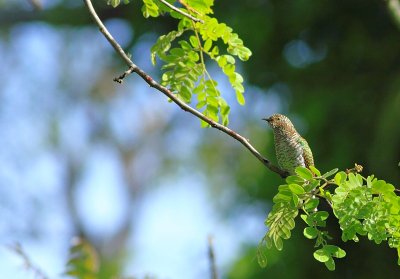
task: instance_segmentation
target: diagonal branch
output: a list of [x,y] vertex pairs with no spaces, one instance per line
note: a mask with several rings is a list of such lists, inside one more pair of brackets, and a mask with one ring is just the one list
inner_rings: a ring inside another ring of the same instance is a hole
[[98,16],[90,0],[83,0],[96,24],[98,25],[100,31],[106,38],[118,54],[125,62],[130,67],[121,77],[114,79],[118,82],[122,82],[122,78],[131,73],[134,72],[144,79],[150,86],[156,89],[165,95],[175,103],[183,110],[190,113],[208,124],[212,127],[230,136],[241,143],[245,147],[260,161],[269,169],[282,177],[286,177],[288,173],[274,165],[266,158],[261,155],[249,142],[249,140],[234,131],[223,125],[214,121],[201,113],[201,112],[188,105],[175,96],[170,90],[157,82],[150,76],[135,64],[132,61],[113,37]]

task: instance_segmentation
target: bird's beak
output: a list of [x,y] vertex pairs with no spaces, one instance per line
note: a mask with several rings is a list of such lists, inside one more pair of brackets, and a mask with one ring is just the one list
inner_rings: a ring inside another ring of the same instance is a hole
[[268,122],[272,121],[271,120],[270,118],[262,118],[262,120],[264,120]]

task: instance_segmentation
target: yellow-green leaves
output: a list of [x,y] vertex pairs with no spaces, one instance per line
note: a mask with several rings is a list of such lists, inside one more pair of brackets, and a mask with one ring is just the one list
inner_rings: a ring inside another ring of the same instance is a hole
[[273,199],[274,205],[265,222],[269,229],[260,243],[257,252],[258,261],[261,266],[265,266],[267,263],[266,253],[265,248],[270,249],[274,247],[279,251],[283,249],[283,240],[289,239],[291,235],[291,231],[295,226],[295,218],[298,214],[298,205],[300,200],[298,196],[304,193],[303,189],[300,185],[294,184],[289,185],[283,185],[279,186],[278,192]]
[[339,172],[336,174],[334,178],[335,184],[340,185],[346,180],[347,176],[348,175],[344,172],[343,171]]
[[295,170],[296,174],[300,177],[306,180],[311,180],[313,178],[313,174],[312,173],[308,168],[302,167],[297,167]]
[[[121,0],[107,0],[107,4],[113,6],[111,7],[115,8],[120,5]],[[129,0],[123,0],[124,4],[128,4],[129,2]]]
[[375,194],[385,194],[389,195],[394,192],[394,188],[395,189],[393,185],[385,182],[384,180],[377,180],[375,179],[372,183],[372,193]]
[[304,214],[299,215],[306,224],[302,234],[308,239],[315,240],[315,247],[319,249],[314,253],[314,257],[325,264],[329,270],[334,270],[335,266],[334,257],[338,258],[344,257],[345,252],[337,246],[329,245],[328,242],[331,238],[326,230],[324,230],[329,213],[326,211],[318,211],[318,207],[320,198],[330,196],[329,192],[324,190],[328,183],[334,185],[333,181],[329,182],[325,179],[337,172],[337,168],[321,176],[321,172],[314,167],[309,169],[304,167],[299,167],[295,170],[297,175],[293,175],[286,178],[286,185],[279,185],[278,192],[273,199],[274,205],[265,222],[269,229],[261,243],[257,253],[259,259],[260,265],[266,265],[267,261],[265,253],[262,249],[274,247],[280,251],[283,247],[283,240],[289,238],[291,231],[295,225],[295,219],[300,209]]
[[282,250],[283,246],[283,239],[289,239],[291,235],[291,231],[295,225],[294,219],[298,213],[298,209],[290,207],[282,203],[279,203],[274,205],[272,212],[271,212],[265,222],[269,229],[268,233],[264,236],[267,243],[271,241],[275,246],[278,251]]
[[385,181],[376,179],[372,176],[365,178],[359,174],[340,172],[334,176],[334,183],[338,186],[335,190],[332,196],[332,206],[342,231],[342,241],[352,240],[357,242],[360,236],[366,235],[368,239],[378,244],[384,241],[388,241],[389,247],[398,249],[400,246],[400,197],[395,194],[395,187]]
[[[159,15],[159,8],[156,3],[152,0],[143,0],[142,12],[144,17],[146,18],[151,17],[158,17]],[[116,0],[112,0],[114,1]]]
[[322,176],[323,178],[327,178],[333,175],[338,172],[338,169],[336,168],[332,170],[327,172],[328,173],[323,174]]
[[[164,62],[162,80],[161,84],[167,87],[182,100],[187,103],[193,102],[193,95],[197,95],[197,101],[195,105],[204,115],[217,122],[228,126],[230,107],[217,87],[217,83],[211,76],[207,69],[206,64],[209,59],[216,62],[228,79],[235,93],[237,103],[245,105],[243,78],[240,74],[236,72],[235,57],[243,61],[248,60],[252,52],[244,45],[238,34],[234,33],[232,28],[212,17],[214,0],[183,0],[172,8],[176,1],[166,0],[167,3],[156,0],[143,0],[142,13],[145,18],[154,17],[167,14],[174,18],[179,20],[177,30],[161,36],[151,48],[151,60],[154,66],[157,61],[157,57]],[[107,0],[109,4],[115,7],[119,5],[121,0]],[[181,37],[180,41],[176,43],[177,37]],[[207,126],[206,122],[202,122],[202,126]],[[124,0],[126,4],[130,0]]]
[[151,60],[154,66],[155,64],[156,66],[156,57],[157,55],[161,57],[162,56],[167,52],[170,50],[172,41],[176,39],[178,37],[182,35],[182,31],[171,31],[171,32],[165,35],[160,36],[155,44],[152,46],[151,51]]
[[[329,204],[342,230],[342,241],[358,241],[359,236],[364,236],[377,244],[387,241],[389,246],[400,251],[400,197],[395,193],[396,189],[392,184],[377,179],[372,175],[365,178],[355,170],[345,172],[334,169],[323,174],[314,167],[307,168],[299,167],[295,170],[296,174],[286,178],[286,184],[279,186],[278,192],[273,199],[273,207],[266,220],[266,225],[270,228],[261,242],[257,253],[260,264],[266,265],[267,261],[265,251],[273,247],[279,250],[283,248],[283,240],[289,238],[291,230],[295,224],[295,219],[300,209],[303,213],[299,215],[306,225],[302,234],[308,239],[314,240],[317,249],[314,254],[315,259],[324,263],[329,270],[335,270],[335,259],[345,257],[346,252],[337,246],[329,244],[331,237],[325,228],[327,219],[330,215],[328,211],[317,210],[321,199],[325,199],[324,203]],[[400,264],[400,253],[398,261]]]
[[69,255],[69,259],[67,265],[67,270],[64,274],[80,279],[94,279],[98,278],[99,263],[98,256],[94,248],[90,244],[90,243],[83,239],[75,239],[70,249]]
[[324,263],[328,269],[332,271],[335,270],[335,263],[333,257],[338,258],[342,258],[346,256],[346,252],[340,248],[334,245],[326,245],[322,248],[317,250],[313,253],[315,259],[319,261]]
[[318,235],[318,230],[316,228],[312,227],[306,227],[303,232],[304,236],[309,239],[313,239],[317,237]]
[[243,61],[247,61],[250,57],[252,54],[250,50],[251,49],[249,49],[243,45],[243,41],[240,39],[236,33],[230,33],[228,38],[226,42],[227,42],[228,46],[228,53],[239,57],[239,59]]
[[182,3],[185,3],[192,8],[200,13],[205,15],[206,14],[213,13],[212,7],[214,3],[214,0],[182,0]]
[[[206,67],[206,60],[210,59],[216,62],[228,79],[235,92],[237,102],[243,106],[245,102],[244,95],[243,77],[236,70],[234,55],[245,61],[250,57],[251,53],[243,44],[242,40],[225,23],[220,23],[214,18],[206,15],[212,13],[211,7],[214,1],[206,0],[183,1],[185,7],[184,11],[201,20],[203,22],[194,22],[184,16],[179,17],[178,31],[173,31],[160,37],[151,49],[151,58],[154,65],[158,56],[164,62],[162,80],[162,85],[170,88],[179,98],[188,103],[193,102],[193,95],[197,96],[196,108],[202,111],[204,115],[227,126],[230,107],[219,90],[217,83],[211,76]],[[150,15],[150,9],[156,15],[156,11],[152,5],[158,3],[153,0],[145,0],[145,11]],[[220,54],[220,48],[216,44],[218,40],[226,45],[226,53]],[[179,41],[177,46],[173,46],[177,37],[186,38]],[[207,126],[206,122],[202,122],[202,126]],[[166,9],[160,5],[159,9]]]

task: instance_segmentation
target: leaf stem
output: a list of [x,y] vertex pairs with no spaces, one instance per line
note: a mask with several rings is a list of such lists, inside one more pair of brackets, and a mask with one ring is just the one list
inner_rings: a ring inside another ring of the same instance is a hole
[[[214,91],[218,92],[216,87],[214,83],[214,81],[209,73],[206,68],[204,57],[204,53],[201,40],[196,28],[194,25],[194,24],[192,21],[193,30],[196,36],[198,43],[199,47],[200,57],[203,68],[204,73],[208,78],[210,80],[213,87]],[[207,99],[207,96],[206,97]]]

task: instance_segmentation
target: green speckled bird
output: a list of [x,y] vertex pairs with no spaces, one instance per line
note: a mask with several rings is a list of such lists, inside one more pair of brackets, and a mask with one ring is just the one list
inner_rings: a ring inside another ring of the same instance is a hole
[[299,166],[309,167],[310,166],[314,166],[314,162],[312,152],[306,140],[299,135],[291,121],[286,116],[279,114],[274,114],[268,118],[264,118],[273,129],[277,161],[281,169],[285,170],[291,175],[295,174],[295,168]]

